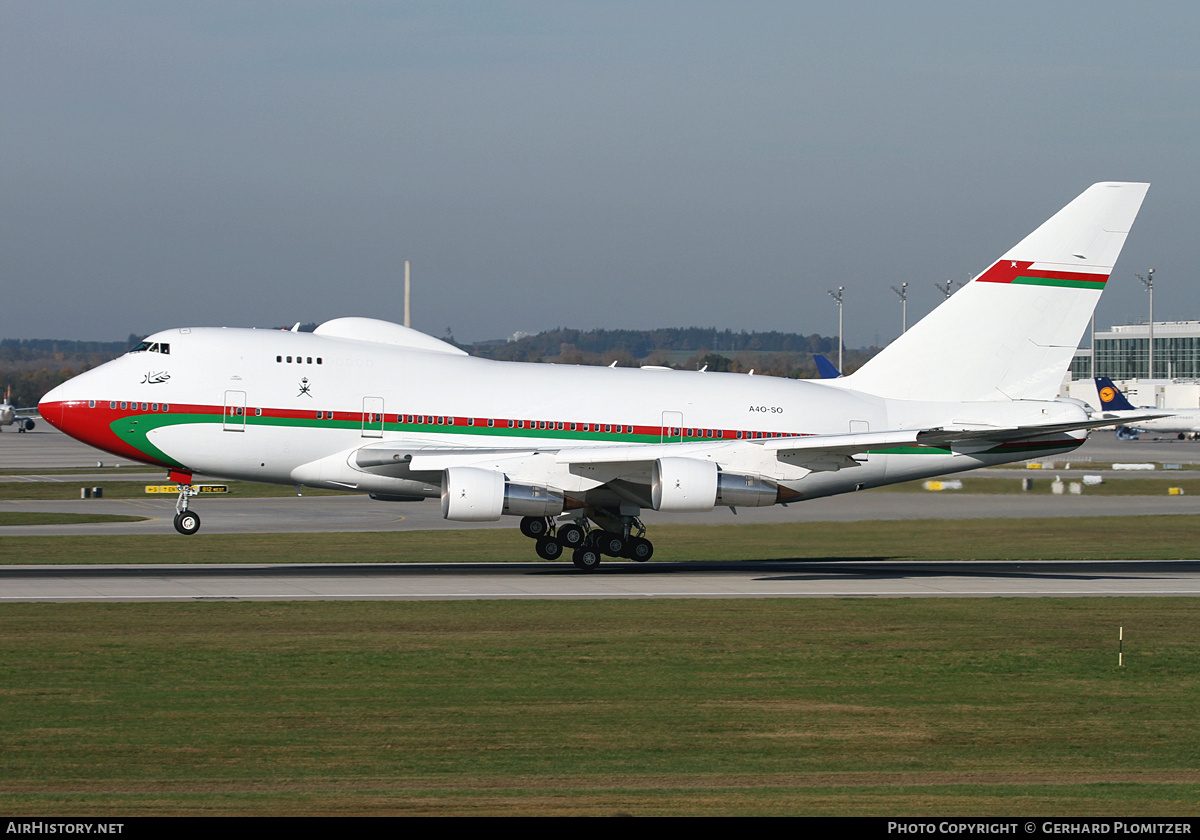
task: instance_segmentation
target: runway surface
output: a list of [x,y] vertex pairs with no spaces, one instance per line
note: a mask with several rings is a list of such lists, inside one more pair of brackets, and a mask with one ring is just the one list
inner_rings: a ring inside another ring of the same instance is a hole
[[822,597],[1065,597],[1088,596],[1195,596],[1200,594],[1200,562],[973,562],[778,561],[730,563],[608,563],[593,573],[581,573],[568,563],[416,565],[304,565],[64,567],[0,567],[0,603],[20,601],[166,601],[584,599]]

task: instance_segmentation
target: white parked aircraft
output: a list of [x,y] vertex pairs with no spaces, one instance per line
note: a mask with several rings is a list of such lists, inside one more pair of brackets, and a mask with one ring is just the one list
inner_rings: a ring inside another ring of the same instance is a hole
[[6,389],[4,402],[0,404],[0,428],[11,425],[16,424],[19,432],[31,431],[35,426],[35,420],[37,416],[34,409],[24,409],[14,406],[11,402],[10,389]]
[[1188,435],[1200,435],[1200,409],[1159,410],[1156,417],[1147,416],[1149,410],[1135,408],[1109,377],[1098,377],[1095,381],[1102,408],[1110,417],[1130,417],[1135,415],[1133,423],[1138,431],[1149,432],[1174,433],[1182,440]]
[[238,479],[365,492],[380,500],[411,501],[438,496],[446,519],[478,522],[516,514],[544,559],[570,549],[579,568],[594,569],[604,554],[644,561],[653,553],[639,517],[643,510],[707,512],[718,506],[762,506],[798,501],[1073,450],[1084,441],[1087,429],[1114,422],[1090,418],[1081,402],[1055,400],[1061,381],[1149,186],[1137,183],[1102,183],[1092,186],[851,376],[820,380],[797,380],[740,374],[513,363],[481,359],[411,329],[369,318],[338,318],[312,332],[189,328],[156,332],[126,355],[66,382],[42,398],[41,415],[64,432],[108,452],[168,468],[180,488],[175,527],[194,534],[200,518],[188,508],[192,472]]

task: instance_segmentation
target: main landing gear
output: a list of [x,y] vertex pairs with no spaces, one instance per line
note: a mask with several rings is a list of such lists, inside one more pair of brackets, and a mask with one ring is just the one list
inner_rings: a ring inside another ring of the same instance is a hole
[[651,558],[654,550],[651,542],[644,537],[645,528],[638,517],[620,516],[621,532],[588,528],[586,518],[557,525],[549,517],[525,517],[521,520],[520,531],[535,541],[535,551],[542,559],[555,560],[568,550],[572,550],[572,560],[575,566],[585,571],[592,571],[598,567],[604,555],[644,562]]
[[188,509],[188,502],[190,498],[198,493],[197,488],[191,485],[177,484],[179,494],[176,505],[176,514],[174,518],[174,527],[180,533],[186,535],[193,535],[199,530],[201,522],[198,514]]

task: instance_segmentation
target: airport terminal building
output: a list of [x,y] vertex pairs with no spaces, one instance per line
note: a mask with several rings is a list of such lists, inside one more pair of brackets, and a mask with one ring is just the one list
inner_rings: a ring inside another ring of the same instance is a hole
[[1154,372],[1148,371],[1150,325],[1146,323],[1114,326],[1103,332],[1096,331],[1094,348],[1078,349],[1071,366],[1071,375],[1074,380],[1092,378],[1092,354],[1095,353],[1095,376],[1106,376],[1114,380],[1155,379],[1163,380],[1200,379],[1200,321],[1181,321],[1155,322],[1153,326],[1154,342]]

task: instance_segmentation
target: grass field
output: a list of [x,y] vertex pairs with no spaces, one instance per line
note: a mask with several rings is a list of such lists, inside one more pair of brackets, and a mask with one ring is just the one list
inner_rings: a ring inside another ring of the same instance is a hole
[[[1174,560],[1196,559],[1200,516],[1166,515],[1162,516],[1037,519],[921,520],[840,523],[831,522],[748,525],[656,525],[653,530],[658,561],[809,559],[922,560],[1151,559]],[[528,562],[533,559],[530,542],[514,528],[453,531],[364,532],[308,534],[299,546],[295,534],[237,534],[73,536],[0,536],[0,564],[111,563],[254,563]]]
[[29,512],[8,512],[0,511],[0,526],[71,524],[112,522],[129,522],[144,521],[146,517],[126,515],[105,514]]
[[[839,599],[111,604],[0,604],[0,809],[11,815],[307,814],[642,815],[1193,815],[1200,794],[1200,598],[1150,598],[996,599]],[[655,527],[661,559],[1194,559],[1199,516],[1042,520],[967,520]],[[529,542],[515,530],[308,534],[299,550],[291,534],[0,537],[1,557],[9,563],[315,562],[530,561]],[[1124,627],[1125,667],[1117,668],[1117,628]]]
[[[823,600],[55,605],[4,605],[0,613],[0,808],[11,815],[274,814],[627,814],[1094,815],[1191,815],[1200,797],[1200,600],[1118,599]],[[1117,668],[1117,627],[1125,627],[1125,667]]]

